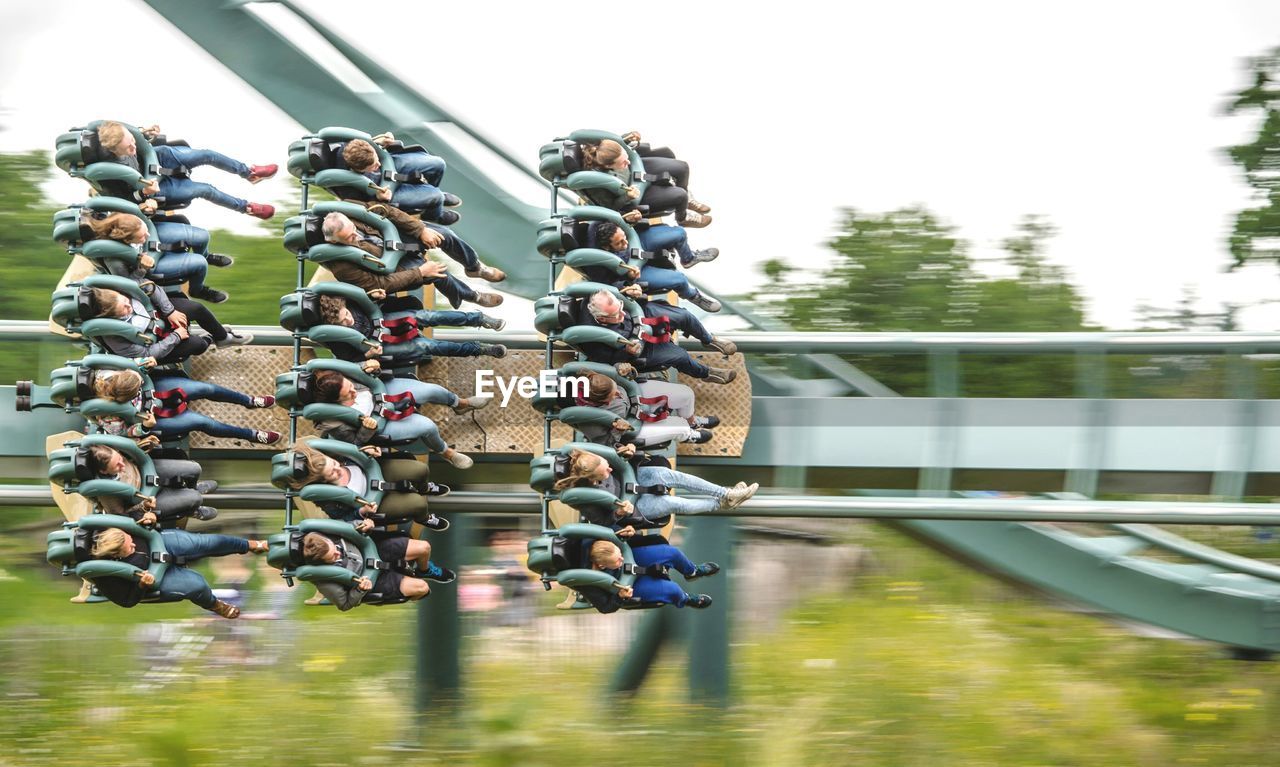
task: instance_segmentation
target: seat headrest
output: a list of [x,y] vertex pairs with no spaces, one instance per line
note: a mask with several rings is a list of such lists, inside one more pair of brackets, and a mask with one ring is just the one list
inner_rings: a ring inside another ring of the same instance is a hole
[[327,169],[347,169],[342,157],[341,152],[346,142],[332,142],[321,139],[315,139],[308,144],[307,155],[312,168],[317,171]]
[[582,549],[579,541],[569,539],[562,536],[557,536],[552,540],[550,549],[551,561],[551,566],[555,572],[559,572],[579,567],[581,560],[579,555]]
[[312,291],[304,291],[299,297],[297,306],[300,312],[299,321],[301,327],[309,328],[324,323],[320,310],[320,296]]
[[326,243],[322,229],[323,223],[321,217],[312,215],[313,216],[306,216],[303,223],[304,243],[309,247]]
[[94,529],[76,527],[72,541],[72,554],[74,563],[79,563],[93,560],[92,549],[95,543],[96,535],[98,531]]
[[93,383],[96,371],[93,368],[85,367],[76,368],[75,381],[76,399],[83,402],[94,398]]
[[89,225],[88,220],[92,214],[86,209],[82,209],[78,219],[78,238],[81,243],[90,241],[94,239],[96,235]]
[[72,464],[76,479],[81,482],[86,482],[97,478],[97,472],[94,467],[89,448],[84,446],[77,448],[72,459]]
[[283,488],[288,486],[290,480],[301,480],[307,476],[307,464],[306,457],[303,453],[296,451],[286,451],[272,456],[271,481],[273,485]]
[[558,297],[557,306],[557,321],[560,328],[565,329],[574,326],[577,322],[579,310],[579,299],[566,295],[562,295]]
[[81,131],[79,142],[81,158],[85,165],[112,160],[101,147],[97,129],[85,129]]
[[80,320],[87,320],[94,319],[96,316],[92,300],[92,289],[88,286],[81,286],[76,293],[76,301],[77,315]]
[[288,564],[294,567],[297,567],[306,564],[303,554],[303,540],[305,536],[304,532],[300,530],[293,530],[289,532],[287,542]]
[[571,460],[569,454],[557,454],[554,458],[552,464],[553,475],[556,480],[560,480],[570,475],[570,464]]

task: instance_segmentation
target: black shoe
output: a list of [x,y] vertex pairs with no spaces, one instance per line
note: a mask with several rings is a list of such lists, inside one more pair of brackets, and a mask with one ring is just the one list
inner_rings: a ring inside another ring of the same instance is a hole
[[453,194],[445,192],[447,193],[443,193],[443,205],[448,208],[459,207],[462,203],[462,199]]
[[713,432],[708,429],[695,429],[683,442],[691,444],[704,444],[710,441],[714,436]]
[[716,563],[712,562],[708,562],[697,566],[694,574],[685,576],[685,580],[689,581],[704,577],[715,575],[720,571],[720,566]]
[[444,210],[435,223],[447,226],[457,223],[461,217],[456,211],[450,210]]
[[190,294],[192,298],[215,304],[220,304],[226,302],[229,296],[226,292],[213,288],[205,287],[201,290],[197,291],[193,290]]
[[711,606],[712,602],[712,597],[704,593],[699,595],[689,597],[685,604],[686,607],[697,609],[705,609]]
[[439,583],[450,583],[456,580],[456,573],[450,569],[439,566],[433,562],[429,562],[428,567],[424,568],[420,573],[423,578]]
[[695,416],[692,421],[691,426],[698,429],[713,429],[720,425],[721,421],[717,416]]
[[211,480],[201,480],[196,483],[195,488],[201,494],[207,494],[215,491],[218,487],[217,481]]
[[484,315],[480,327],[497,331],[503,330],[506,324],[506,320],[501,318],[497,318]]
[[443,532],[449,528],[450,524],[448,520],[435,514],[429,514],[426,518],[418,521],[424,526],[434,531]]
[[201,521],[208,521],[217,517],[218,513],[216,508],[205,506],[200,506],[190,515],[194,518]]
[[209,266],[220,267],[224,268],[229,267],[234,264],[234,258],[223,254],[211,253],[204,257]]
[[427,489],[420,494],[432,497],[442,497],[447,495],[451,492],[451,488],[447,485],[431,482],[427,482]]

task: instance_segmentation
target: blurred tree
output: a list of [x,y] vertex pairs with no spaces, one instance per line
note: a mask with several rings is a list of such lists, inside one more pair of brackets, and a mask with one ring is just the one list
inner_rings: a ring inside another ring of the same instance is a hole
[[1252,260],[1272,259],[1280,261],[1280,88],[1276,85],[1280,76],[1280,47],[1265,54],[1248,59],[1248,66],[1253,84],[1239,92],[1226,107],[1227,114],[1256,113],[1261,117],[1258,130],[1252,142],[1228,148],[1227,152],[1234,163],[1240,166],[1248,183],[1253,187],[1256,205],[1237,213],[1228,245],[1236,267]]
[[51,164],[47,153],[38,151],[19,154],[0,154],[0,198],[6,202],[0,208],[0,274],[6,275],[4,290],[0,290],[0,318],[33,320],[47,318],[49,313],[49,294],[66,268],[65,250],[50,240],[52,215],[59,208],[44,197],[41,187],[50,177]]
[[[777,258],[762,266],[769,283],[780,288],[753,296],[761,310],[800,330],[882,331],[1085,331],[1082,296],[1066,279],[1064,271],[1045,258],[1045,244],[1055,231],[1043,217],[1029,216],[1020,221],[1017,232],[1003,242],[1004,259],[1016,272],[1011,279],[985,279],[975,272],[966,242],[954,236],[954,230],[923,207],[916,206],[881,214],[845,209],[841,233],[830,242],[835,254],[830,268],[821,274],[797,274]],[[965,357],[965,390],[971,396],[1070,396],[1073,380],[1070,359],[1012,356]],[[896,355],[849,358],[852,362],[905,396],[927,394],[927,377],[923,358]]]

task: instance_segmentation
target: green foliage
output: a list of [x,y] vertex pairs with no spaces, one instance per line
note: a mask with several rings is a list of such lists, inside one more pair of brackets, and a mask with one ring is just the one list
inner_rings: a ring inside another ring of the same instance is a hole
[[[1004,264],[1015,273],[1009,278],[987,278],[977,272],[966,242],[956,237],[953,229],[923,207],[915,206],[879,215],[846,208],[840,234],[830,242],[835,257],[824,273],[794,275],[777,259],[762,266],[769,285],[786,285],[783,300],[762,292],[754,296],[761,309],[798,330],[841,331],[1068,331],[1091,330],[1084,324],[1083,299],[1061,268],[1045,259],[1045,244],[1055,231],[1042,217],[1029,216],[1020,221],[1017,232],[1003,242]],[[971,396],[1018,397],[1071,396],[1073,384],[1072,359],[1047,357],[994,356],[982,358],[966,357],[966,369],[976,372],[964,378],[964,392]],[[922,396],[929,393],[925,359],[903,355],[888,357],[849,357],[850,361],[905,396]]]
[[1260,117],[1256,134],[1251,142],[1228,148],[1226,153],[1242,171],[1248,184],[1253,188],[1255,205],[1238,212],[1228,243],[1235,267],[1251,260],[1280,260],[1280,88],[1276,85],[1280,76],[1280,47],[1247,61],[1253,84],[1237,93],[1225,110],[1230,114],[1254,114]]

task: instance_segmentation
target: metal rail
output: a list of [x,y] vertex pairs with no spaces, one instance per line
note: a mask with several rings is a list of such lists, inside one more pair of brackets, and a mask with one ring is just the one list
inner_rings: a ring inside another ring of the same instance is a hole
[[[843,519],[914,519],[968,521],[1130,523],[1206,525],[1280,525],[1280,506],[1264,504],[1070,501],[1030,499],[971,499],[778,495],[756,497],[740,507],[709,512],[709,516],[748,518],[777,517]],[[433,509],[445,513],[539,514],[541,510],[539,494],[526,492],[457,491],[432,502]],[[229,508],[278,508],[283,492],[263,485],[221,489],[207,496],[211,505]],[[0,506],[53,506],[52,493],[47,486],[0,485]]]
[[[1280,332],[1226,332],[1208,333],[1186,332],[1076,333],[939,333],[929,332],[871,333],[739,331],[724,333],[724,337],[734,341],[742,352],[785,354],[813,352],[848,354],[892,353],[923,354],[938,352],[955,352],[965,354],[1066,354],[1079,352],[1121,354],[1280,354]],[[0,321],[0,341],[38,341],[51,339],[47,321]],[[255,335],[253,345],[284,346],[293,344],[293,334],[276,326],[243,326]],[[502,333],[501,340],[506,346],[518,349],[545,349],[545,339],[531,330]],[[493,340],[493,334],[469,330],[443,330],[437,337],[458,341]],[[693,348],[701,348],[697,342],[682,338],[681,344]]]

